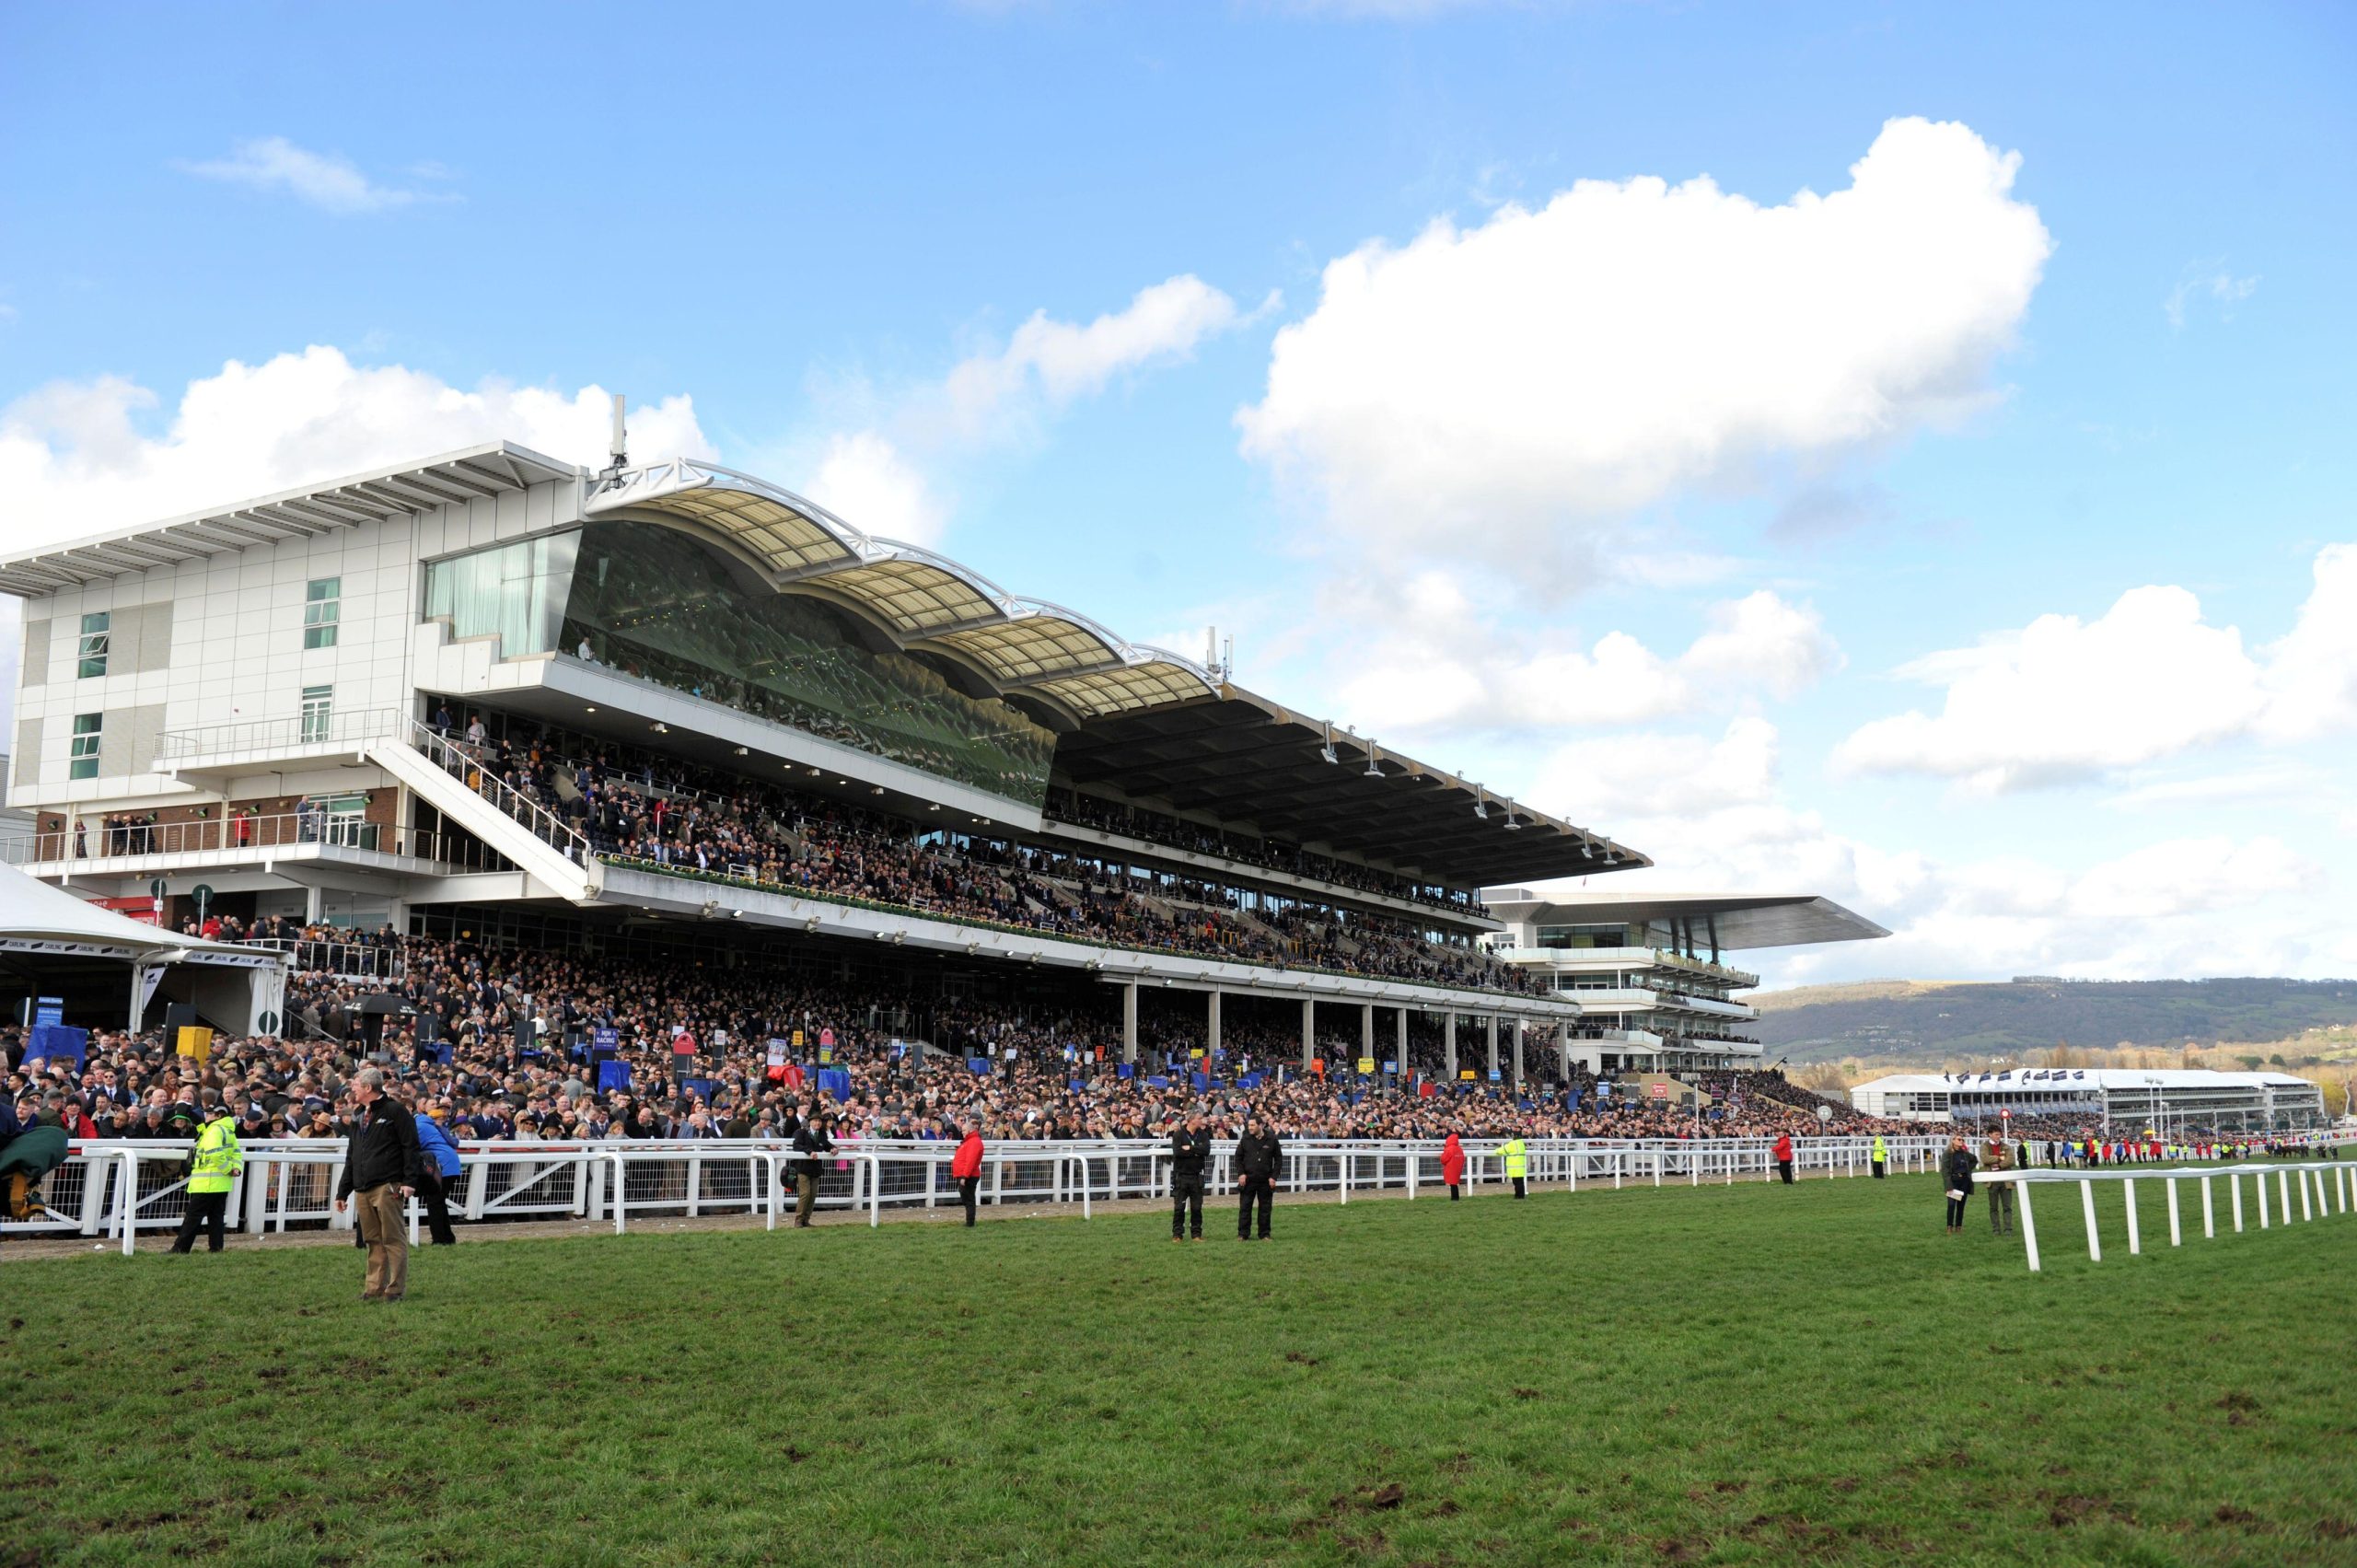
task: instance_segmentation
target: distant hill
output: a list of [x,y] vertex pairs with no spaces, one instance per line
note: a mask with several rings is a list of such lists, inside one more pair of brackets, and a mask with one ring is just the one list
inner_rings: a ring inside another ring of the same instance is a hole
[[1956,1057],[2018,1056],[2065,1042],[2080,1048],[2130,1045],[2156,1049],[2293,1040],[2307,1031],[2357,1024],[2357,981],[2301,981],[2271,978],[2229,978],[2195,981],[2083,981],[2021,976],[2008,983],[1888,981],[1760,993],[1749,998],[1763,1013],[1755,1028],[1768,1053],[1803,1063],[1843,1059],[1932,1063]]

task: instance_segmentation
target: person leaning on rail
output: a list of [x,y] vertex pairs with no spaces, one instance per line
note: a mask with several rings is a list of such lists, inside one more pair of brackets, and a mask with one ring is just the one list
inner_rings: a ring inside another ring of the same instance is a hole
[[355,1210],[355,1225],[368,1254],[362,1302],[397,1303],[405,1296],[408,1248],[404,1207],[424,1175],[424,1162],[412,1119],[404,1106],[385,1092],[382,1070],[369,1066],[354,1074],[351,1091],[361,1110],[348,1139],[345,1163],[334,1203],[340,1214],[351,1201]]
[[836,1147],[829,1134],[829,1116],[822,1109],[814,1108],[809,1119],[793,1134],[792,1148],[804,1157],[794,1163],[797,1190],[795,1227],[809,1228],[819,1191],[822,1167],[819,1156],[834,1152]]
[[187,1203],[170,1251],[184,1255],[191,1252],[200,1227],[206,1231],[208,1252],[218,1253],[224,1249],[226,1208],[231,1189],[243,1167],[243,1151],[235,1129],[235,1119],[226,1105],[215,1105],[197,1134],[188,1168]]

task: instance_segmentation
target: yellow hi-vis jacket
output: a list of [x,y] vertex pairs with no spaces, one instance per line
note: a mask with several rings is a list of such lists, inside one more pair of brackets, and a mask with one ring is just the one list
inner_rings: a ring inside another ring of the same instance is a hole
[[187,1189],[192,1192],[227,1192],[242,1168],[242,1149],[235,1131],[234,1120],[225,1111],[203,1126],[193,1153]]
[[1884,1138],[1877,1134],[1873,1140],[1871,1149],[1871,1160],[1875,1163],[1887,1163],[1887,1147]]
[[1527,1145],[1520,1137],[1510,1138],[1502,1146],[1500,1152],[1504,1159],[1505,1174],[1508,1179],[1526,1178],[1527,1173]]

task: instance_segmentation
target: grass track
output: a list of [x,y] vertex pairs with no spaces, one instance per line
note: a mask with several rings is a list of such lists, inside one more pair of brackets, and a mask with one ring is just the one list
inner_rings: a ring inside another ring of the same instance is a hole
[[1281,1208],[1275,1244],[1238,1246],[1222,1213],[1201,1246],[1172,1247],[1158,1218],[584,1239],[419,1252],[402,1307],[358,1306],[358,1255],[343,1249],[0,1264],[0,1388],[16,1441],[0,1463],[0,1562],[1178,1562],[2357,1563],[2357,1411],[2341,1388],[2357,1272],[2357,1214],[2168,1249],[2157,1195],[2147,1194],[2145,1258],[2126,1258],[2116,1189],[2106,1194],[2106,1263],[2087,1263],[2071,1207],[2042,1206],[2049,1270],[2037,1277],[1984,1227],[1945,1238],[1933,1178],[1808,1183]]

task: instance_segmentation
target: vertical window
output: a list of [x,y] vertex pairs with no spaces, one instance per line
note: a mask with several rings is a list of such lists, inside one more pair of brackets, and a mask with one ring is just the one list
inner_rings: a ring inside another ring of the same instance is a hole
[[324,742],[331,738],[332,710],[332,685],[320,685],[303,688],[301,697],[301,740],[305,743]]
[[103,715],[99,714],[75,714],[69,753],[69,778],[75,780],[90,779],[98,776]]
[[307,586],[304,621],[304,648],[308,649],[334,648],[337,645],[340,619],[340,577],[310,580]]
[[103,677],[107,672],[110,635],[110,611],[84,614],[81,620],[81,629],[78,645],[77,678]]

